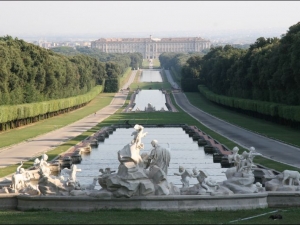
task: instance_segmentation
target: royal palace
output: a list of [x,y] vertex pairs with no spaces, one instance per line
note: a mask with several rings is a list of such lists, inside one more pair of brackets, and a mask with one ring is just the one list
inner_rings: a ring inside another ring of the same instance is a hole
[[144,59],[155,59],[159,57],[159,55],[165,52],[176,52],[180,53],[195,52],[200,52],[205,49],[209,49],[211,44],[210,41],[199,37],[170,38],[154,38],[151,36],[148,38],[101,38],[95,41],[91,41],[91,48],[96,48],[104,52],[109,53],[127,53],[140,52],[143,56]]

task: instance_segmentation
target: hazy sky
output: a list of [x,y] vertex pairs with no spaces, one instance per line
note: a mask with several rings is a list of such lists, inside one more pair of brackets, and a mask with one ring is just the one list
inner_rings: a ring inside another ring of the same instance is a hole
[[300,21],[300,1],[0,1],[0,36],[9,35],[15,37],[30,35],[55,35],[59,36],[66,35],[114,33],[118,32],[131,33],[147,33],[157,37],[163,32],[180,32],[195,31],[199,33],[209,30],[213,31],[257,29],[263,30],[273,28],[282,28],[284,34],[289,27]]

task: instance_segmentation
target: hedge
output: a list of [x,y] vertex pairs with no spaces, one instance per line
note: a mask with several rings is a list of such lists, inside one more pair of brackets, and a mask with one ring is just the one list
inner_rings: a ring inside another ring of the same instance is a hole
[[234,108],[250,111],[269,116],[282,118],[288,120],[295,122],[300,122],[300,106],[293,106],[276,103],[271,102],[259,101],[255,100],[238,98],[219,95],[215,94],[203,85],[198,85],[198,91],[202,94],[209,100],[216,103]]
[[103,87],[99,85],[93,88],[92,90],[85,94],[74,97],[67,98],[41,102],[32,103],[17,105],[6,105],[0,106],[0,123],[5,123],[11,121],[29,118],[53,112],[55,112],[76,106],[86,103],[90,101],[95,98],[98,94],[102,92]]

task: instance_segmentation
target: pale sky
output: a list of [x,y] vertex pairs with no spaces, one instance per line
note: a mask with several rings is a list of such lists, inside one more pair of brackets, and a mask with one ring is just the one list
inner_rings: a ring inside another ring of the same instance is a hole
[[179,32],[195,31],[199,33],[209,30],[216,32],[223,30],[248,30],[258,29],[263,30],[273,28],[281,28],[285,34],[289,27],[300,21],[300,1],[0,1],[0,36],[9,35],[15,37],[27,35],[55,35],[59,36],[66,35],[116,33],[147,33],[158,37],[163,32]]

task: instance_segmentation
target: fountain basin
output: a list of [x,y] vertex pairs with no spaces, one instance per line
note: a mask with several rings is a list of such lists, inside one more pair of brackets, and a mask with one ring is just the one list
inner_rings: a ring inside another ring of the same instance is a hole
[[18,202],[17,209],[23,211],[34,209],[47,209],[55,211],[82,211],[87,212],[102,209],[131,209],[154,210],[179,211],[198,210],[212,211],[217,210],[232,210],[247,209],[264,208],[268,207],[267,200],[268,193],[259,193],[255,194],[239,194],[223,196],[197,195],[173,196],[145,196],[143,197],[137,196],[129,198],[119,198],[109,197],[105,199],[101,199],[85,196],[80,197],[70,196],[29,196],[21,195],[17,196]]

